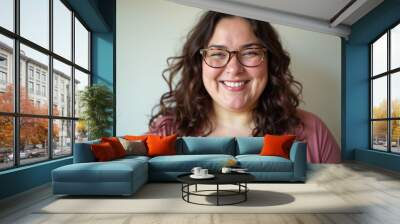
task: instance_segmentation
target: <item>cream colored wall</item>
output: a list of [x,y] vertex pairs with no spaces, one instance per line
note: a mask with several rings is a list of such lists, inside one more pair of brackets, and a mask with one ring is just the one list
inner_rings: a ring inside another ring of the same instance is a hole
[[284,47],[289,53],[291,57],[291,71],[296,80],[302,83],[303,87],[303,102],[300,107],[317,115],[323,120],[334,135],[340,145],[341,121],[341,41],[339,37],[308,31],[290,27],[275,25],[280,35]]
[[[199,9],[193,8],[162,0],[142,1],[117,0],[117,65],[116,69],[117,109],[117,135],[132,134],[139,134],[146,131],[151,109],[159,100],[160,96],[167,91],[167,87],[161,75],[162,70],[166,68],[166,58],[178,53],[184,41],[185,36],[203,11]],[[297,80],[303,84],[304,88],[303,93],[305,102],[301,107],[316,114],[322,118],[333,133],[338,141],[340,140],[340,116],[341,66],[340,62],[341,54],[341,47],[340,38],[323,34],[282,26],[275,26],[279,31],[284,46],[290,54],[292,59],[292,72]]]

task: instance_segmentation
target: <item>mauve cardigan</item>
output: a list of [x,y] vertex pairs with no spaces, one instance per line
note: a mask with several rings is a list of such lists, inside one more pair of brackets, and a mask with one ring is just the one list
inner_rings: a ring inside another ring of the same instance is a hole
[[[341,160],[341,154],[340,149],[337,143],[332,134],[321,119],[315,115],[310,112],[305,111],[297,108],[298,114],[304,125],[304,127],[297,128],[295,132],[290,134],[296,134],[296,140],[301,141],[307,143],[307,158],[308,162],[313,163],[339,163]],[[147,134],[168,135],[173,135],[176,131],[176,125],[172,116],[164,116],[158,118],[151,126]]]

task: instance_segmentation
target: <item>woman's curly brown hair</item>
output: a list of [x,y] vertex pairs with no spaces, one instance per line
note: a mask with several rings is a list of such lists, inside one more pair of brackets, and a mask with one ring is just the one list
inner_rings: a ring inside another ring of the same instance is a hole
[[[214,127],[208,116],[213,112],[212,103],[212,99],[204,87],[202,80],[202,57],[198,50],[206,47],[213,34],[215,28],[218,22],[224,18],[234,17],[235,16],[216,12],[209,11],[202,16],[196,26],[188,33],[186,42],[183,47],[181,55],[168,58],[167,61],[169,67],[163,71],[163,76],[170,90],[162,95],[159,104],[155,106],[149,123],[150,127],[156,119],[161,116],[172,116],[177,129],[176,131],[179,136],[201,135],[206,136],[210,134]],[[271,25],[267,22],[244,18],[249,22],[256,36],[267,49],[268,73],[268,80],[267,85],[260,97],[256,106],[253,110],[252,114],[255,127],[252,131],[252,136],[258,136],[267,134],[281,134],[291,132],[297,127],[302,124],[296,110],[299,104],[303,85],[294,79],[289,69],[290,59],[287,52],[282,47],[277,33]]]

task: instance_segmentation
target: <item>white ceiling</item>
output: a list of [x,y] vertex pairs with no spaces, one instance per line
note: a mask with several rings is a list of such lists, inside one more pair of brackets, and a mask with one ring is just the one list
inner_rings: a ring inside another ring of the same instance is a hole
[[350,2],[351,0],[293,0],[253,0],[249,1],[243,0],[227,0],[228,2],[232,2],[251,5],[253,6],[270,9],[274,9],[279,11],[291,13],[303,16],[307,16],[313,18],[321,19],[329,21],[332,17]]
[[178,3],[208,10],[218,11],[231,14],[267,21],[278,24],[296,27],[308,30],[330,34],[347,38],[351,31],[351,25],[377,6],[385,0],[169,0]]

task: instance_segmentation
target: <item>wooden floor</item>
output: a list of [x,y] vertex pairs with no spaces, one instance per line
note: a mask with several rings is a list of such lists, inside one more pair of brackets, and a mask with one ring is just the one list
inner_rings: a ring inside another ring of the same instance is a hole
[[223,223],[236,224],[241,223],[252,224],[267,223],[271,224],[278,223],[302,223],[306,224],[321,223],[359,223],[400,224],[400,174],[391,172],[357,163],[347,163],[336,165],[312,165],[308,173],[308,182],[320,184],[346,201],[362,202],[367,205],[362,209],[361,213],[351,214],[240,214],[119,214],[37,214],[32,212],[55,199],[49,185],[43,186],[7,199],[0,201],[0,223],[10,224],[15,223],[41,224],[60,223],[82,223],[87,224],[91,223],[118,224],[168,224],[209,224],[218,224]]

